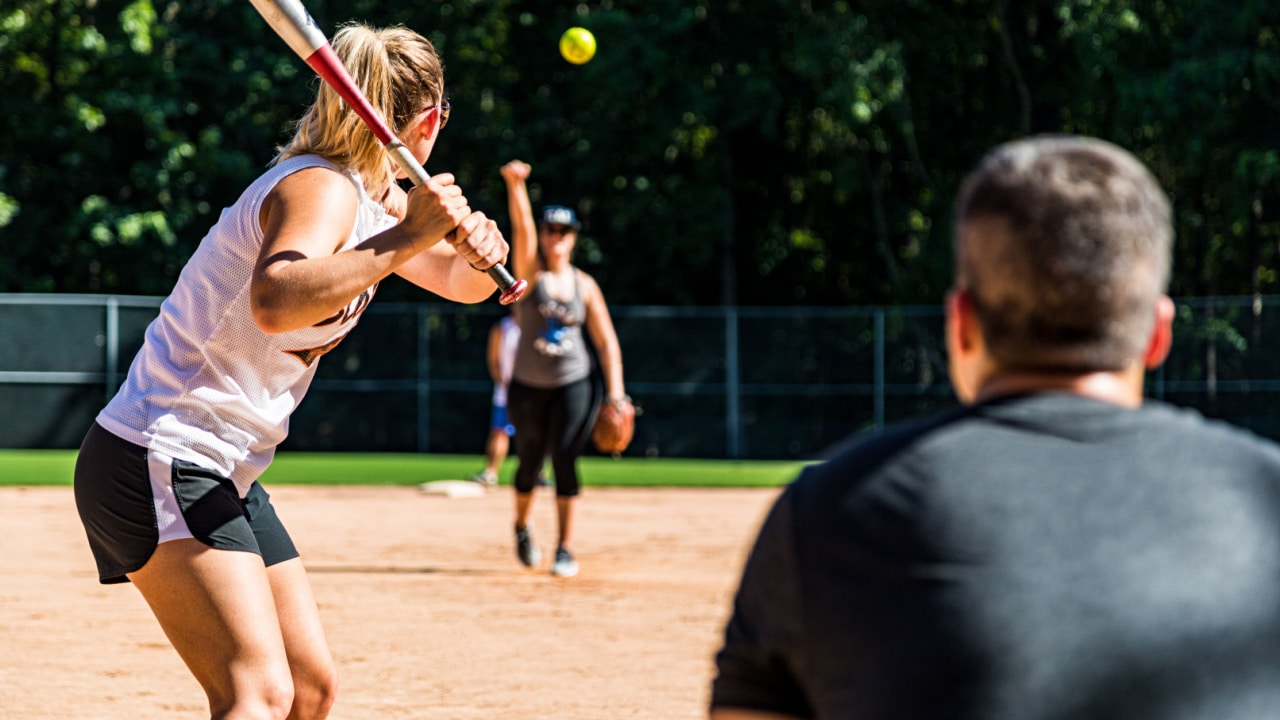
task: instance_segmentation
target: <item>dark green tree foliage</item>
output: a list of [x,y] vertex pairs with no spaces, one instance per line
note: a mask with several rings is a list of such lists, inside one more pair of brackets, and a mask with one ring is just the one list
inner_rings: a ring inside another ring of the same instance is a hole
[[[1179,235],[1175,294],[1276,293],[1280,279],[1280,123],[1280,3],[1247,0],[1225,7],[1205,0],[875,0],[608,0],[578,4],[540,0],[433,0],[411,4],[357,0],[307,4],[326,33],[348,19],[409,25],[431,37],[442,53],[454,115],[427,169],[456,174],[476,207],[507,223],[499,165],[516,156],[533,164],[533,201],[573,204],[585,220],[577,261],[599,278],[611,303],[755,304],[935,303],[949,284],[951,200],[963,175],[992,144],[1029,133],[1068,131],[1098,135],[1129,147],[1150,163],[1175,199]],[[201,0],[163,5],[144,0],[8,0],[0,15],[0,291],[164,293],[211,222],[268,162],[318,82],[243,0]],[[569,65],[557,53],[557,38],[570,25],[587,26],[599,40],[598,56],[585,66]],[[422,298],[404,284],[385,283],[388,296]]]
[[262,33],[248,3],[200,2],[155,6],[147,0],[119,1],[24,0],[0,15],[0,91],[5,99],[0,118],[0,188],[12,207],[3,230],[5,263],[0,264],[0,291],[27,291],[165,293],[210,223],[246,182],[265,166],[289,119],[306,100],[306,79]]
[[1197,0],[1178,3],[1162,29],[1168,48],[1146,77],[1131,79],[1125,86],[1120,115],[1124,122],[1113,130],[1120,141],[1140,146],[1174,194],[1180,245],[1175,291],[1199,295],[1275,293],[1280,286],[1280,121],[1280,4],[1252,3],[1226,11],[1221,5]]

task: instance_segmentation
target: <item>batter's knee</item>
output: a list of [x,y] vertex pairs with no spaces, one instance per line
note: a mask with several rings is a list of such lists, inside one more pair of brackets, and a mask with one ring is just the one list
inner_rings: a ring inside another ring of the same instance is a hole
[[212,718],[234,717],[249,720],[286,720],[290,715],[294,701],[294,686],[288,675],[287,668],[284,674],[268,673],[252,678],[242,678],[228,696],[221,698],[213,694],[209,695]]
[[294,678],[293,714],[289,716],[291,720],[322,720],[328,716],[336,699],[338,687],[338,677],[336,664],[331,661],[323,666],[311,669],[303,676]]

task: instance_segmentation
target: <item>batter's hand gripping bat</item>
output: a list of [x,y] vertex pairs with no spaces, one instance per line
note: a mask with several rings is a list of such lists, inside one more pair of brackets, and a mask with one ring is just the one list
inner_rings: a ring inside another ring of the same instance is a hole
[[[360,117],[415,185],[421,185],[429,180],[429,176],[421,164],[394,134],[371,105],[361,89],[356,85],[324,34],[299,0],[249,0],[280,38],[334,90],[339,94]],[[501,263],[486,269],[501,291],[499,302],[505,306],[519,300],[527,288],[527,281],[514,279]]]

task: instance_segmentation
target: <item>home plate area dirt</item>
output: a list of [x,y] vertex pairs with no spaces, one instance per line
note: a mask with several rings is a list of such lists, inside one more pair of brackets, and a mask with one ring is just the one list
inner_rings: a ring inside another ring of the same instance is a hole
[[[542,489],[535,501],[533,531],[545,558],[536,571],[518,565],[512,534],[512,490],[506,486],[473,498],[428,494],[416,487],[267,487],[304,558],[340,674],[340,695],[331,717],[340,720],[436,719],[455,720],[647,718],[662,720],[705,718],[712,664],[737,580],[757,527],[780,489],[584,489],[575,551],[583,571],[572,579],[553,578],[547,567],[555,542],[554,497]],[[204,698],[132,585],[100,586],[69,488],[0,488],[0,720],[136,720],[209,717]]]

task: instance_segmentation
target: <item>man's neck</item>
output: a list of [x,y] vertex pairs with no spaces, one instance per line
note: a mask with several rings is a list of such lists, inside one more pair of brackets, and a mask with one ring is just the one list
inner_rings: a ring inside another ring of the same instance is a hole
[[1142,392],[1143,372],[1136,368],[1113,372],[1065,373],[1008,372],[993,375],[980,385],[974,402],[982,402],[1005,396],[1043,392],[1059,392],[1076,394],[1127,407],[1139,407],[1143,399]]

